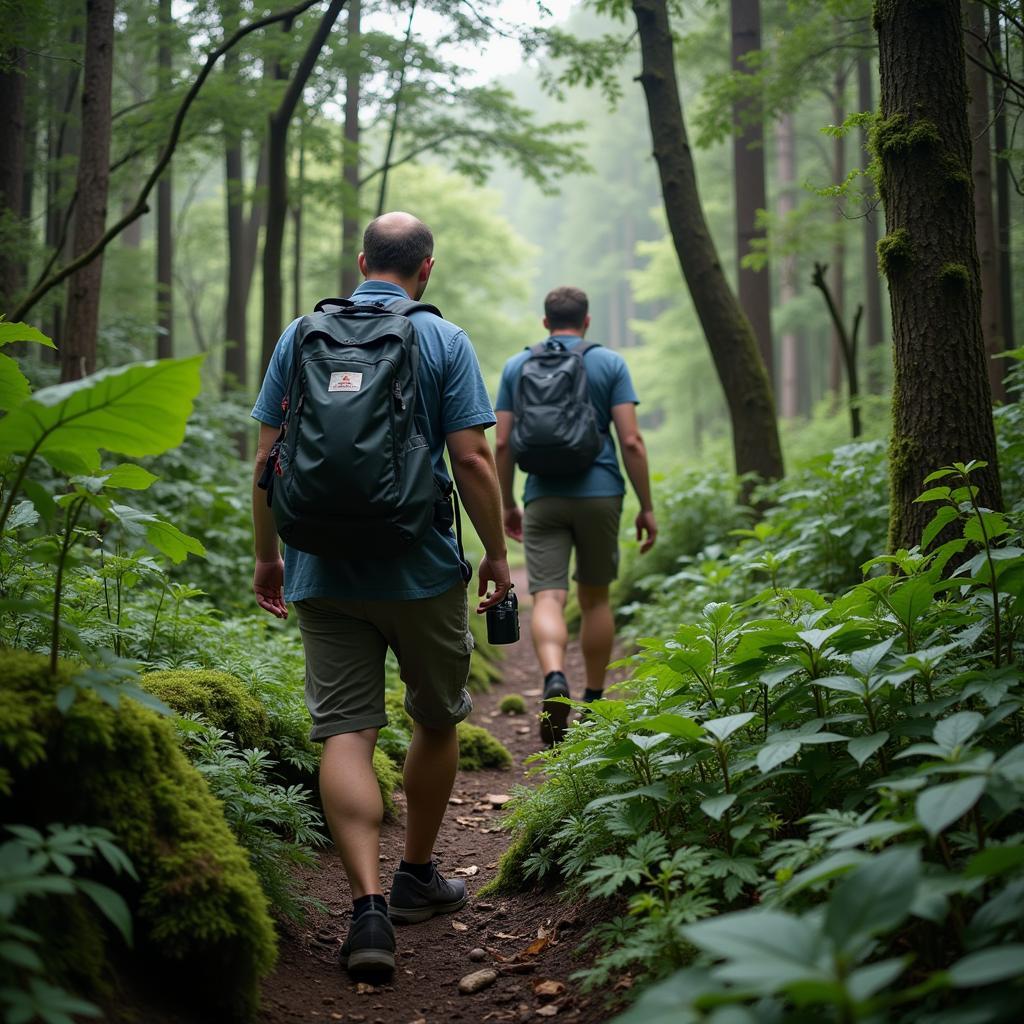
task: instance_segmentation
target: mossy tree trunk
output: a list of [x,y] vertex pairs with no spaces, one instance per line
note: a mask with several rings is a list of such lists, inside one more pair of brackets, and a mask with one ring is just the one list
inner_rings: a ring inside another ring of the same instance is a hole
[[981,328],[979,268],[975,236],[961,3],[957,0],[877,0],[874,23],[878,33],[881,85],[881,117],[873,140],[882,162],[881,192],[889,231],[879,244],[879,262],[888,279],[892,306],[894,374],[890,452],[891,509],[889,542],[892,549],[916,545],[933,508],[913,503],[928,472],[954,461],[985,460],[989,467],[974,476],[983,506],[1001,508],[990,390]]
[[672,38],[666,0],[631,0],[641,44],[642,68],[640,79],[646,97],[654,155],[658,167],[666,213],[676,252],[709,346],[729,410],[732,428],[735,465],[738,474],[754,473],[766,479],[779,479],[784,470],[771,387],[752,329],[725,276],[701,206],[692,154],[688,141],[676,77]]

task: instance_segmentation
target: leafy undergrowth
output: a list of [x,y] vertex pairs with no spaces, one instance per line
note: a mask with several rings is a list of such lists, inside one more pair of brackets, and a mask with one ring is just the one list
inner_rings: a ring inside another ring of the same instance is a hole
[[[933,473],[920,500],[936,506],[922,549],[869,559],[865,547],[881,548],[870,468],[882,453],[863,446],[811,470],[821,478],[815,498],[804,481],[776,487],[777,509],[757,526],[665,580],[653,608],[631,610],[634,622],[662,624],[629,660],[633,675],[573,727],[564,743],[537,757],[546,781],[520,793],[509,821],[515,837],[499,876],[505,886],[556,880],[590,899],[617,898],[627,910],[589,935],[593,965],[580,973],[590,987],[614,981],[642,993],[621,1024],[697,1022],[910,1021],[932,1024],[1017,1021],[1024,992],[1024,583],[1023,508],[1002,515],[977,507],[968,464]],[[1005,475],[1024,420],[1017,412],[1002,419]],[[821,503],[817,533],[803,528],[807,502]],[[867,458],[868,476],[854,469]]]

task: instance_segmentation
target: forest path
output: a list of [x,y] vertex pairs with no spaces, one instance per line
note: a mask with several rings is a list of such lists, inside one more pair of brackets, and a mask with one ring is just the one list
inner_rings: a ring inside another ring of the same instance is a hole
[[[309,892],[328,908],[327,913],[311,911],[303,924],[282,926],[278,967],[264,982],[259,1024],[290,1024],[295,1021],[360,1022],[367,1024],[446,1024],[450,1021],[503,1024],[552,1018],[584,1024],[598,1024],[609,1019],[604,994],[583,995],[568,977],[584,963],[573,952],[594,922],[594,907],[569,905],[552,893],[511,894],[476,900],[472,895],[495,876],[498,860],[510,843],[510,834],[497,828],[503,812],[487,799],[527,782],[524,761],[541,746],[536,715],[542,682],[529,638],[530,601],[523,572],[513,574],[520,600],[521,641],[504,649],[503,679],[489,693],[475,695],[471,722],[487,727],[513,754],[513,767],[499,771],[459,772],[434,853],[443,872],[452,877],[464,872],[472,899],[460,913],[397,929],[397,966],[391,985],[354,985],[338,962],[338,950],[349,929],[351,902],[347,881],[333,846],[320,855],[320,869],[309,872]],[[386,890],[402,853],[404,827],[402,821],[385,823],[381,837],[382,881]],[[462,977],[487,967],[498,971],[498,980],[474,995],[460,995],[458,984]],[[575,696],[583,691],[583,663],[577,642],[570,644],[566,671]],[[513,961],[545,932],[551,940],[520,969],[504,968],[492,951]],[[529,714],[508,717],[497,710],[501,699],[512,692],[525,696]],[[533,991],[543,980],[561,983],[566,989],[547,1001]],[[475,947],[487,950],[484,960],[475,962],[468,956]],[[405,807],[402,793],[395,795],[401,811]]]

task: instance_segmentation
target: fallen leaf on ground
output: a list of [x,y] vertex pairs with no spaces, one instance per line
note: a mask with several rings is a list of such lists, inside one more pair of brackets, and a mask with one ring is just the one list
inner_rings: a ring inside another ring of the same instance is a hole
[[537,1015],[543,1017],[552,1017],[558,1014],[560,1008],[555,1003],[540,1007],[535,1011]]
[[509,958],[493,947],[485,947],[486,951],[497,961],[501,963],[508,962]]
[[547,1001],[554,999],[562,995],[565,991],[565,984],[560,981],[547,979],[535,981],[533,985],[533,991],[535,996],[542,1000]]
[[501,807],[508,803],[513,798],[507,794],[488,794],[485,798],[490,804],[496,807]]
[[497,980],[498,975],[495,970],[488,968],[473,972],[461,978],[457,986],[461,994],[473,994],[490,986]]
[[361,995],[368,994],[376,993],[376,988],[371,984],[363,982],[357,982],[355,987],[356,993]]
[[463,932],[468,930],[468,926],[462,922],[454,919],[451,923],[454,930],[458,931]]
[[475,865],[471,865],[467,867],[454,869],[454,875],[460,877],[471,877],[479,873],[479,868]]
[[545,935],[533,941],[524,951],[524,955],[530,956],[534,956],[538,955],[542,952],[550,945],[551,941],[549,936]]
[[532,732],[533,730],[531,727],[528,726],[524,727],[520,727],[515,730],[517,735],[526,735]]
[[630,990],[633,985],[633,979],[631,975],[627,974],[618,980],[613,987],[613,991],[623,991]]
[[465,803],[465,800],[457,797],[449,797],[448,803],[452,805],[461,805]]
[[500,968],[502,973],[513,974],[519,974],[532,973],[536,968],[536,963],[516,962],[513,957],[513,961],[502,964]]
[[486,868],[492,870],[497,868],[498,866],[498,862],[487,863]]
[[541,696],[542,690],[538,688],[536,689],[523,690],[522,693],[523,696]]

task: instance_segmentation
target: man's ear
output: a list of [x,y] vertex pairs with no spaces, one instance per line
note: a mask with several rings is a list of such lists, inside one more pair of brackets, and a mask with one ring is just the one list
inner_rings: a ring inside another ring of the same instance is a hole
[[591,322],[591,318],[589,314],[585,316],[582,327],[584,331],[588,329]]
[[368,277],[366,258],[364,252],[359,252],[357,259],[357,264],[360,272],[364,278]]
[[551,329],[548,317],[544,317],[542,324],[546,330],[547,329],[550,332]]
[[425,282],[429,279],[434,263],[434,259],[432,256],[424,259],[423,263],[421,264],[417,278],[419,282]]

